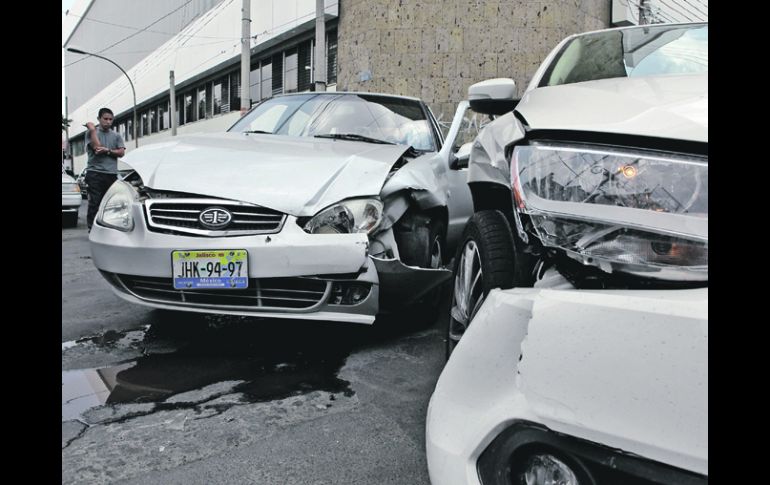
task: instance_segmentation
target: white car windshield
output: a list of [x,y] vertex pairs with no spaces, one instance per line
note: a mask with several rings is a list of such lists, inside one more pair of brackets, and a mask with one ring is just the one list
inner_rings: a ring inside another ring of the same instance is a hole
[[673,74],[708,73],[708,24],[694,24],[692,25],[652,25],[599,32],[576,37],[563,46],[543,75],[538,87],[560,85],[601,79]]
[[230,132],[266,133],[280,135],[346,139],[350,140],[409,145],[419,151],[436,151],[436,142],[424,109],[418,101],[394,97],[359,94],[320,94],[310,93],[272,98],[261,103],[230,128]]

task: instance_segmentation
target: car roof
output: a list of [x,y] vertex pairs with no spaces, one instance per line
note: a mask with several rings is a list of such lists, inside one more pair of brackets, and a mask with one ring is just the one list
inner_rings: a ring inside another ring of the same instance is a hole
[[305,95],[362,95],[383,97],[398,98],[413,101],[422,102],[421,98],[385,93],[378,93],[358,91],[303,91],[305,92],[289,93],[278,95],[266,99],[264,100],[273,99],[290,96]]
[[643,28],[671,27],[708,25],[708,22],[682,22],[678,23],[661,23],[625,26],[602,29],[578,33],[568,36],[565,40],[601,32],[618,31],[631,30]]

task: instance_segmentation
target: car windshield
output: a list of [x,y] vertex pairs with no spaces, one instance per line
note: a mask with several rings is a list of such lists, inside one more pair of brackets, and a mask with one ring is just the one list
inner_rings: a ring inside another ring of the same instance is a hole
[[599,32],[576,37],[566,44],[557,55],[542,77],[539,87],[567,84],[601,79],[672,74],[708,73],[708,24],[695,24],[693,25],[650,25],[632,28]]
[[227,131],[234,132],[268,133],[278,135],[339,138],[359,141],[382,142],[409,145],[419,151],[436,151],[435,139],[425,112],[419,102],[402,98],[360,94],[302,94],[274,98],[264,101],[247,114]]

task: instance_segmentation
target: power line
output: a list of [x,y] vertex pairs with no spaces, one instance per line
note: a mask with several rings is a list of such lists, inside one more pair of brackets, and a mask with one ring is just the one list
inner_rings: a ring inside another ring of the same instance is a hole
[[[137,31],[97,52],[95,53],[100,54],[113,47],[135,36],[144,31],[148,28],[173,14],[187,5],[193,1],[191,0],[187,0],[187,1],[175,9],[168,13],[162,16],[148,25],[143,29]],[[83,60],[87,58],[87,56],[68,65],[72,65]]]
[[148,28],[142,29],[135,27],[129,26],[86,17],[80,16],[73,14],[68,14],[73,16],[78,17],[91,22],[103,24],[122,28],[159,34],[172,36],[181,35],[183,36],[188,35],[199,38],[218,39],[236,40],[240,40],[240,37],[205,36],[200,36],[189,34],[182,34],[170,32],[166,32],[154,30],[146,29]]
[[687,4],[692,6],[695,10],[703,16],[703,20],[708,18],[708,9],[706,6],[706,11],[701,11],[701,10],[698,6],[694,5],[688,0],[684,0]]
[[[686,20],[691,22],[696,20],[692,19],[691,18],[684,13],[683,13],[672,5],[670,5],[662,0],[657,0],[662,4],[660,5],[664,5],[669,8],[672,13],[675,13],[685,18]],[[678,8],[681,5],[677,5]]]

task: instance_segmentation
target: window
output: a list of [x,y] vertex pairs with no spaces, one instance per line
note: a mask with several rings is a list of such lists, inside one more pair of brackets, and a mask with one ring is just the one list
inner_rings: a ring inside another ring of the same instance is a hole
[[[213,87],[212,93],[213,109],[213,115],[217,115],[223,112],[222,106],[223,98],[223,83],[222,79],[215,81]],[[227,79],[225,76],[224,82],[227,83]],[[225,87],[225,93],[227,92]]]
[[184,123],[188,123],[192,122],[196,120],[196,112],[194,102],[194,92],[189,92],[183,95],[184,117]]
[[269,60],[267,62],[263,61],[261,67],[261,78],[262,82],[261,89],[261,94],[260,99],[265,99],[271,97],[272,93],[272,65]]
[[202,120],[206,118],[206,90],[205,86],[198,88],[197,93],[197,119]]
[[206,112],[206,118],[211,118],[213,115],[213,95],[212,97],[213,82],[207,82],[205,86],[206,98],[206,104],[205,108]]
[[236,71],[230,74],[230,111],[240,110],[240,73]]
[[221,80],[222,94],[222,114],[227,113],[231,111],[230,102],[230,93],[229,76],[225,75]]
[[183,100],[183,96],[179,95],[181,96],[177,96],[175,107],[176,113],[175,113],[177,121],[177,126],[180,126],[184,124],[184,110],[182,107]]
[[73,157],[74,156],[79,156],[84,154],[85,152],[85,144],[84,140],[75,140],[70,143]]
[[159,104],[157,108],[158,112],[158,131],[162,131],[169,128],[169,103],[167,100],[166,102]]
[[337,81],[337,30],[331,30],[327,36],[327,78],[326,80],[327,84],[335,84]]
[[307,41],[299,46],[298,51],[298,59],[299,63],[298,70],[298,91],[305,91],[311,89],[312,79],[312,66],[311,59],[312,45],[310,41]]
[[260,99],[260,71],[259,64],[257,64],[250,73],[250,88],[249,93],[250,99],[252,104]]
[[139,131],[137,135],[139,137],[146,136],[149,132],[148,117],[148,113],[149,112],[145,111],[140,114],[139,123]]
[[157,106],[150,109],[149,114],[149,130],[148,134],[151,133],[158,133],[158,125]]
[[272,58],[273,73],[272,80],[272,95],[279,95],[283,93],[283,53],[278,53],[280,54],[275,54]]
[[295,48],[285,51],[284,70],[285,74],[284,79],[284,92],[289,93],[297,91],[298,83],[298,49]]

